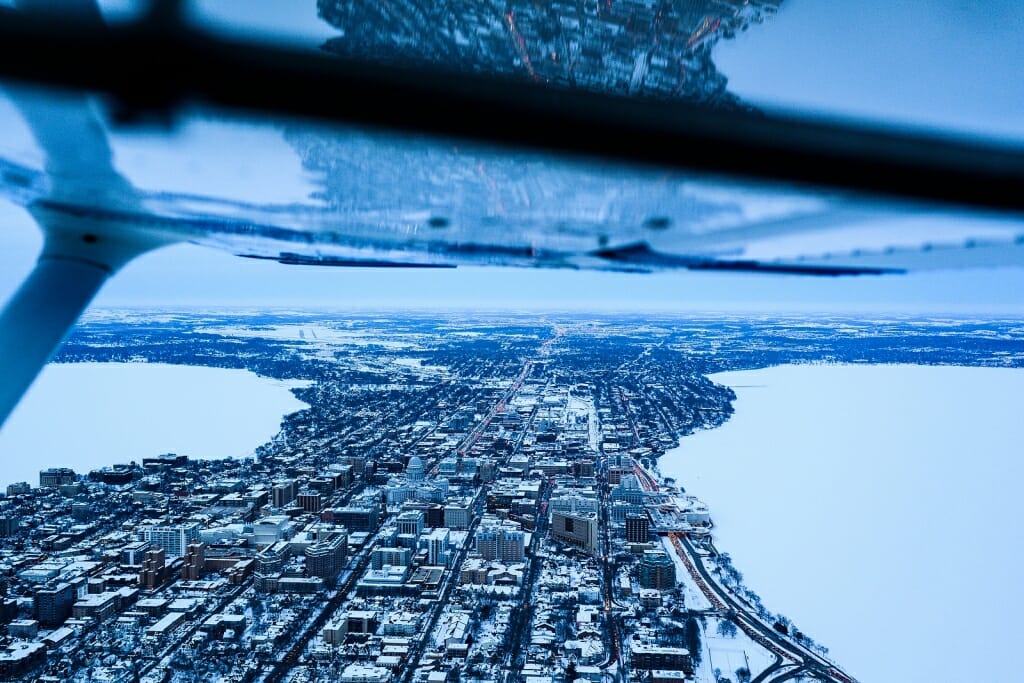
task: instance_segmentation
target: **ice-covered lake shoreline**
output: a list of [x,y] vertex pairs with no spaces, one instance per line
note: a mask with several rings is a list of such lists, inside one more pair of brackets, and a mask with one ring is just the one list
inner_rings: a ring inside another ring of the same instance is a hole
[[1017,522],[1024,505],[1016,490],[1024,469],[1017,455],[1024,436],[1024,421],[1019,420],[1019,401],[1024,392],[1024,370],[902,365],[794,365],[712,375],[713,380],[736,390],[735,414],[724,426],[683,438],[680,447],[660,458],[659,469],[709,504],[716,527],[716,541],[771,611],[781,613],[831,651],[832,657],[863,681],[942,680],[1014,680],[1005,658],[1017,647],[1016,615],[1024,606],[1024,594],[1015,569],[1024,556],[1024,537]]
[[81,474],[91,469],[171,452],[198,458],[246,457],[278,432],[283,416],[308,407],[289,390],[304,383],[263,378],[245,370],[151,363],[89,363],[49,364],[0,432],[0,460],[3,464],[0,486],[19,480],[37,485],[39,469],[68,465]]

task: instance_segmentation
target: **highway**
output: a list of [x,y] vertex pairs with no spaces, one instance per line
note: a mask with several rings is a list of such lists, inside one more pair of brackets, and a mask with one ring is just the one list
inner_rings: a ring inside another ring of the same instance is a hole
[[[749,637],[777,656],[796,664],[808,674],[824,680],[839,683],[855,683],[855,679],[841,671],[831,662],[811,650],[784,637],[763,621],[742,602],[738,600],[708,573],[689,540],[679,534],[671,533],[667,535],[700,589],[716,608],[722,610],[733,610],[737,615],[735,623]],[[788,679],[790,671],[783,674]],[[785,680],[781,678],[764,680]]]
[[[855,679],[839,669],[836,665],[808,648],[783,636],[766,623],[744,602],[738,599],[707,572],[700,557],[684,534],[668,532],[667,536],[696,584],[715,609],[724,614],[731,611],[737,615],[734,622],[747,636],[775,655],[777,661],[753,680],[760,681],[782,681],[803,674],[836,683],[855,683]],[[659,487],[654,477],[643,468],[635,464],[634,469],[643,488],[648,491],[658,491]]]

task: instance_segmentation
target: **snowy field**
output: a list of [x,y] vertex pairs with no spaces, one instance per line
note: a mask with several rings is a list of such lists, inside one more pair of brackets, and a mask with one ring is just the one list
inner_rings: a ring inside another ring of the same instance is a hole
[[1024,436],[1019,404],[1024,393],[1024,370],[917,366],[802,365],[718,374],[711,378],[736,389],[735,416],[722,427],[684,438],[680,447],[660,459],[660,470],[708,503],[716,526],[716,541],[768,609],[788,616],[801,630],[831,649],[831,656],[862,681],[1016,681],[1020,676],[1004,657],[1019,648],[1018,615],[1024,607],[1024,587],[1019,579],[1019,563],[1024,561],[1023,498],[1018,491],[1024,472],[1020,451]]
[[77,363],[48,365],[30,391],[0,431],[0,488],[14,481],[26,481],[38,486],[38,470],[53,466],[68,466],[83,474],[90,469],[172,452],[198,458],[246,457],[257,447],[270,440],[278,431],[283,415],[306,408],[288,389],[303,382],[285,382],[259,377],[245,370],[144,363]]

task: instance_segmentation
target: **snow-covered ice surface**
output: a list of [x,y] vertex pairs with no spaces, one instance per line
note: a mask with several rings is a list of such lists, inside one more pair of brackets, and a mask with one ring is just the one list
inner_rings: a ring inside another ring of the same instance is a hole
[[82,474],[93,468],[172,452],[198,458],[246,457],[257,447],[270,440],[279,430],[282,416],[308,407],[288,389],[305,383],[261,378],[246,370],[145,363],[75,363],[48,365],[0,432],[0,486],[23,480],[38,486],[38,471],[47,467],[69,466]]
[[1024,370],[926,366],[794,365],[712,375],[712,379],[736,389],[735,415],[724,426],[683,438],[680,447],[660,458],[660,469],[710,506],[718,549],[731,555],[747,586],[759,594],[768,610],[787,615],[800,629],[832,650],[829,655],[862,681],[1019,681],[1002,656],[1019,648],[1018,615],[1024,608],[1024,585],[1019,579],[1019,565],[1024,558],[1023,497],[1017,492],[1024,475],[1020,451],[1024,430],[1019,404],[1024,393]]

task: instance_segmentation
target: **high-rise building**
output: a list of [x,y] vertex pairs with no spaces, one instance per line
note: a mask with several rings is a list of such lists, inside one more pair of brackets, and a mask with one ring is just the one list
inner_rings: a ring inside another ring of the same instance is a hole
[[649,519],[645,512],[640,514],[627,514],[625,521],[626,540],[630,543],[646,543],[649,538]]
[[444,526],[448,528],[457,529],[464,529],[468,527],[470,522],[470,508],[466,505],[453,504],[444,506]]
[[485,560],[497,560],[507,563],[517,563],[523,561],[525,554],[525,535],[523,531],[499,525],[482,526],[476,533],[476,550]]
[[39,486],[42,488],[54,488],[75,483],[77,477],[74,471],[69,468],[50,468],[39,472]]
[[595,494],[588,495],[575,492],[554,496],[550,499],[549,506],[551,510],[559,512],[578,513],[595,513],[599,510],[600,504],[599,500]]
[[497,539],[500,531],[500,527],[493,525],[479,527],[475,535],[475,548],[477,553],[487,560],[494,560],[497,556]]
[[379,507],[371,506],[349,506],[332,510],[334,522],[342,525],[352,532],[372,532],[376,530],[379,523]]
[[689,651],[683,648],[673,647],[667,647],[636,643],[631,646],[631,660],[634,668],[638,670],[651,670],[682,671],[688,676],[693,673],[692,661]]
[[497,463],[492,459],[488,458],[481,461],[480,466],[479,475],[482,481],[487,482],[493,481],[496,477],[498,468]]
[[525,534],[522,530],[505,528],[501,530],[497,542],[497,559],[505,563],[518,563],[523,561],[525,556]]
[[304,512],[311,513],[319,513],[321,508],[321,501],[322,497],[320,492],[306,489],[299,493],[297,497],[297,505],[302,508]]
[[167,559],[175,559],[184,555],[189,544],[199,541],[200,523],[195,523],[175,525],[144,527],[139,532],[140,540],[148,541],[154,545],[163,548]]
[[631,503],[621,500],[612,502],[608,509],[610,518],[613,523],[617,525],[624,525],[627,516],[634,515],[647,514],[643,505]]
[[317,491],[324,497],[331,496],[337,487],[337,483],[340,478],[329,474],[322,474],[309,481],[308,485],[310,489]]
[[20,518],[16,515],[9,514],[0,516],[0,538],[6,538],[16,533],[20,525]]
[[551,532],[552,536],[561,541],[578,547],[589,553],[595,553],[598,548],[598,517],[596,513],[584,513],[558,512],[552,512]]
[[397,518],[398,534],[406,534],[418,537],[422,532],[424,528],[425,517],[422,510],[412,510],[401,513]]
[[428,556],[428,563],[431,565],[446,565],[448,560],[449,533],[449,529],[445,528],[436,528],[427,536]]
[[381,570],[385,565],[405,567],[410,566],[412,553],[411,549],[406,547],[375,547],[371,554],[371,560],[372,568],[376,570]]
[[144,558],[144,553],[152,547],[150,543],[145,541],[136,541],[127,544],[120,549],[119,564],[129,566],[141,566]]
[[611,485],[616,485],[620,484],[623,476],[634,474],[634,470],[630,458],[624,458],[624,460],[629,460],[629,464],[610,466],[608,470],[608,483]]
[[143,556],[142,569],[139,575],[139,584],[148,589],[153,589],[162,583],[164,579],[165,565],[165,550],[161,547],[151,547],[145,551]]
[[640,562],[640,583],[643,588],[651,588],[661,590],[669,590],[674,589],[676,585],[675,564],[666,552],[659,550],[646,550]]
[[73,605],[76,599],[76,591],[70,583],[62,583],[52,588],[44,588],[37,591],[33,597],[33,605],[36,617],[42,627],[53,627],[61,625],[65,620],[71,616]]
[[435,504],[427,508],[426,512],[425,525],[432,528],[440,527],[444,526],[444,506]]
[[589,458],[577,460],[574,464],[574,468],[575,476],[580,477],[595,477],[595,461]]
[[27,482],[17,482],[9,484],[6,489],[6,495],[9,497],[17,495],[30,493],[31,489],[31,485]]
[[265,549],[256,556],[255,578],[254,585],[255,589],[260,592],[272,592],[277,590],[277,581],[290,554],[290,549],[287,542],[279,542]]
[[307,575],[331,580],[336,577],[344,568],[347,550],[347,533],[337,533],[330,537],[306,548],[305,552]]
[[624,501],[636,504],[641,504],[645,501],[647,494],[642,488],[636,475],[631,473],[622,475],[620,483],[611,490],[611,499],[614,501]]
[[281,480],[274,483],[272,489],[272,505],[277,508],[282,508],[295,500],[297,493],[297,483],[293,480]]
[[195,543],[190,543],[187,547],[182,568],[182,578],[186,580],[198,580],[202,574],[205,564],[205,544],[200,542]]

